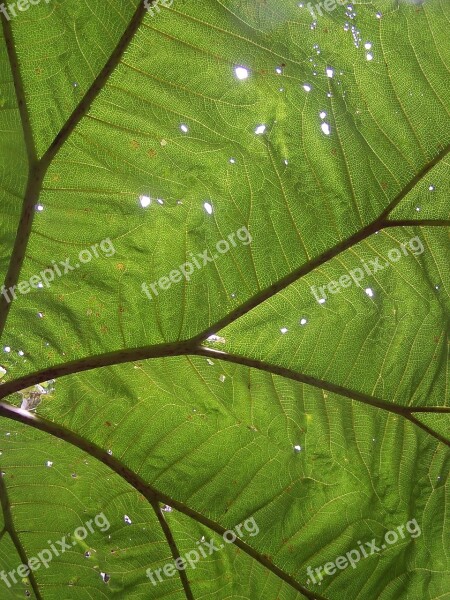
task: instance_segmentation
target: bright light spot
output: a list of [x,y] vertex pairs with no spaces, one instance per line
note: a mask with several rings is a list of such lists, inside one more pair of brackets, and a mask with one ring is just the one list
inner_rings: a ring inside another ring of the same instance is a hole
[[435,186],[434,185],[430,185],[428,188],[429,191],[433,191],[435,190]]
[[5,346],[4,349],[5,352],[9,353],[11,350],[12,349],[8,346]]
[[283,335],[284,334],[288,332],[288,329],[284,327],[280,329],[280,331]]
[[277,74],[282,74],[282,68],[280,67],[276,67],[276,69],[275,70]]
[[48,467],[52,467],[53,463],[52,461],[46,461],[46,466]]
[[219,381],[223,383],[225,381],[226,377],[224,374],[221,374],[219,377]]
[[332,78],[334,74],[334,72],[333,68],[329,67],[326,68],[326,73],[329,78]]
[[43,318],[43,316],[44,316],[42,312],[38,312],[37,314],[39,318]]
[[18,351],[19,356],[24,356],[24,352],[21,350]]
[[161,205],[165,204],[164,203],[164,200],[160,198],[157,198],[157,202]]
[[151,198],[147,196],[140,196],[139,201],[140,199],[140,203],[143,208],[148,207],[151,203]]
[[416,207],[416,211],[419,212],[421,210],[420,207]]
[[322,304],[326,302],[326,299],[322,298],[318,300],[319,304]]
[[246,68],[242,67],[236,67],[235,70],[236,77],[240,80],[244,80],[244,79],[248,78],[249,74],[248,70]]
[[185,124],[181,124],[180,127],[181,131],[185,133],[189,132],[188,131],[188,127]]
[[205,210],[208,214],[212,214],[213,210],[213,208],[211,204],[207,202],[205,202],[204,205]]
[[373,297],[374,295],[373,290],[371,288],[367,288],[366,287],[365,292],[369,297]]
[[310,92],[312,88],[309,84],[303,84],[303,88],[306,92]]
[[382,18],[382,14],[381,12],[377,12],[376,14],[376,18],[380,19]]
[[40,204],[35,206],[36,210],[40,212],[44,210],[44,209],[43,205]]
[[303,317],[300,321],[300,322],[301,325],[305,325],[307,322],[308,321],[304,318]]
[[286,159],[284,159],[284,164],[287,165],[288,165],[288,160]]
[[128,515],[124,515],[124,522],[129,525],[129,524],[133,523],[132,522],[129,516]]
[[327,113],[324,111],[323,111],[319,113],[320,118],[323,119],[326,117]]
[[371,53],[367,53],[366,58],[369,61],[373,60],[373,54]]
[[330,126],[328,123],[322,123],[321,126],[322,132],[326,135],[330,135],[331,131]]
[[217,335],[213,334],[206,338],[208,341],[209,342],[220,342],[223,344],[225,344],[225,338],[223,338]]
[[229,161],[231,164],[235,164],[236,160],[234,158],[230,158]]
[[255,132],[255,133],[259,135],[259,134],[263,134],[265,132],[266,126],[264,125],[260,125],[256,127]]
[[38,288],[43,288],[43,286],[42,282],[39,282],[38,284]]
[[294,447],[294,451],[298,453],[299,452],[301,451],[301,446],[299,445],[295,445]]
[[366,42],[364,45],[365,49],[370,50],[372,47],[372,43],[370,42]]

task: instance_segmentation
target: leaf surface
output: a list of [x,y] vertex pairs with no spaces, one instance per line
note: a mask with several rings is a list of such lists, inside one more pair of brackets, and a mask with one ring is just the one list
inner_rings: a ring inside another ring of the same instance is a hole
[[[287,1],[211,0],[201,4],[180,0],[150,10],[135,1],[78,3],[50,0],[2,20],[0,118],[1,274],[0,319],[1,346],[0,431],[1,566],[7,574],[65,537],[71,547],[10,586],[0,580],[0,598],[183,598],[431,600],[448,597],[448,560],[449,368],[449,198],[448,5],[437,0],[417,3],[384,0],[326,8]],[[167,575],[166,565],[195,551],[195,564]],[[360,560],[330,574],[326,565],[356,551]],[[108,520],[83,539],[74,533],[101,514]],[[209,554],[205,540],[218,547]],[[238,537],[228,544],[227,531]]]

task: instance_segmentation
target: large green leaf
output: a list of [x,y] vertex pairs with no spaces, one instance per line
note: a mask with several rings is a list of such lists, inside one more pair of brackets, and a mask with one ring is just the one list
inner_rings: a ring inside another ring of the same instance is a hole
[[[153,6],[132,0],[81,3],[69,0],[22,1],[3,10],[0,52],[0,168],[1,220],[0,373],[0,496],[3,524],[0,533],[0,599],[185,598],[291,600],[416,600],[449,598],[448,519],[449,411],[448,333],[450,298],[449,251],[449,4],[441,1],[375,0],[371,3],[305,5],[289,0],[166,1]],[[49,552],[48,566],[16,574],[18,566]],[[176,559],[198,555],[186,569],[166,569]],[[64,538],[68,547],[57,555],[52,548]]]

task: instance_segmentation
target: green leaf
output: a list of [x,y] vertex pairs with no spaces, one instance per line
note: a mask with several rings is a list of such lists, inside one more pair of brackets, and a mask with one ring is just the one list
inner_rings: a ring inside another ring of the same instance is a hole
[[0,598],[70,599],[113,598],[227,598],[281,600],[410,600],[448,598],[448,535],[449,397],[448,340],[450,305],[448,180],[450,125],[447,89],[450,5],[437,1],[376,0],[370,4],[274,2],[169,0],[151,5],[128,0],[119,2],[25,1],[3,8],[0,52],[0,194],[1,198],[0,387]]

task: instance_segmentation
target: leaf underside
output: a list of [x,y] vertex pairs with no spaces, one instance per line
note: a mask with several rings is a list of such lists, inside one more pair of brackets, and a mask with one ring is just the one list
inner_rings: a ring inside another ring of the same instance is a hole
[[[308,5],[287,0],[174,1],[150,10],[135,0],[47,0],[1,17],[0,72],[0,193],[1,197],[0,396],[0,566],[6,574],[65,536],[71,548],[11,585],[0,580],[0,600],[27,596],[36,600],[104,598],[298,600],[428,600],[448,598],[449,332],[449,37],[450,4],[441,0],[375,0],[370,3]],[[346,568],[327,575],[322,566],[371,540],[379,544],[402,525],[405,536]],[[194,565],[154,583],[146,576],[201,546],[204,539],[218,546]],[[103,512],[110,526],[81,540],[73,532]],[[197,256],[191,275],[178,281],[157,283]],[[99,254],[64,273],[62,266],[97,244]],[[224,532],[253,521],[258,530],[242,529],[233,543],[224,544]],[[21,285],[48,270],[54,273],[47,285]],[[311,580],[308,566],[322,573]]]

